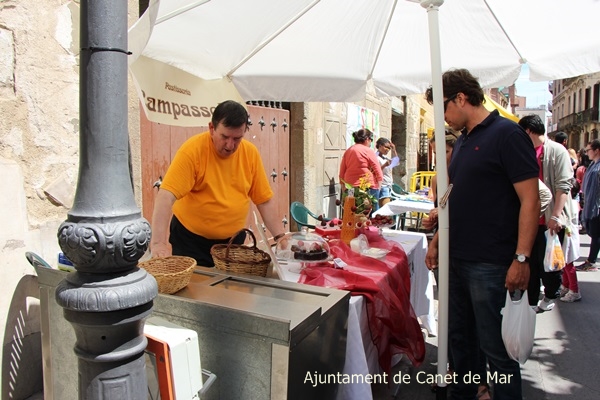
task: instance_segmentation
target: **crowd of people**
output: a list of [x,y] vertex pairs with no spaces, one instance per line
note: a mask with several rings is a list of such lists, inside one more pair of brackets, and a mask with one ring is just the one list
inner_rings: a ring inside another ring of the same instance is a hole
[[[522,399],[520,365],[507,354],[501,334],[502,313],[507,292],[527,291],[530,305],[538,312],[547,312],[555,307],[557,301],[576,302],[582,299],[577,280],[577,271],[595,271],[600,244],[600,140],[593,139],[581,150],[568,149],[566,136],[559,132],[552,141],[546,135],[543,121],[536,115],[525,116],[517,124],[484,107],[484,93],[477,79],[468,70],[456,69],[443,73],[444,118],[449,128],[445,135],[449,182],[454,185],[449,200],[449,357],[451,370],[461,378],[489,368],[490,373],[513,378],[493,387],[494,399]],[[243,243],[245,237],[235,237],[244,227],[251,201],[255,204],[276,240],[284,234],[275,216],[270,186],[257,149],[243,139],[247,129],[248,113],[241,104],[229,100],[216,107],[208,131],[186,141],[178,151],[163,180],[155,201],[151,246],[152,256],[184,255],[194,257],[201,266],[214,266],[209,250],[214,244],[228,242]],[[353,132],[354,144],[346,150],[341,161],[339,176],[343,192],[349,187],[356,187],[367,180],[370,194],[376,199],[374,210],[390,201],[393,183],[392,168],[399,164],[395,146],[388,138],[379,138],[373,146],[374,135],[368,128]],[[589,257],[577,266],[569,259],[562,270],[549,272],[543,267],[547,239],[557,234],[562,242],[576,230],[591,237]],[[450,398],[491,398],[488,389],[458,378],[449,388]],[[426,266],[434,271],[439,263],[435,209],[423,225],[434,231],[426,257]],[[433,91],[431,87],[426,93],[427,102],[433,103]]]
[[[508,356],[501,335],[502,314],[506,292],[527,291],[529,303],[538,313],[553,310],[557,301],[576,302],[582,299],[578,285],[576,271],[595,271],[600,242],[600,140],[591,140],[580,152],[567,148],[567,136],[560,131],[552,140],[547,137],[543,121],[536,115],[525,116],[517,123],[500,117],[497,111],[489,112],[483,106],[483,92],[476,78],[465,69],[447,71],[443,76],[444,117],[448,127],[461,134],[452,146],[448,140],[448,178],[453,187],[449,200],[449,366],[459,377],[449,388],[450,399],[491,398],[488,391],[474,383],[466,384],[460,377],[479,372],[484,362],[491,373],[514,377],[512,381],[494,385],[493,399],[521,399],[522,395],[519,363]],[[557,235],[561,243],[578,232],[587,233],[591,239],[590,253],[586,261],[577,266],[568,258],[563,269],[548,272],[544,265],[546,243]],[[427,267],[435,271],[439,263],[437,231],[430,244],[426,258]],[[435,231],[436,221],[435,209],[423,225]],[[430,87],[426,94],[427,101],[433,103],[433,91]]]
[[[449,368],[459,376],[484,372],[488,367],[492,374],[514,377],[510,381],[494,386],[494,399],[520,399],[522,395],[519,363],[508,356],[501,335],[502,313],[506,292],[527,291],[529,304],[538,314],[552,310],[558,301],[574,303],[583,299],[578,286],[576,271],[594,271],[600,245],[600,165],[600,140],[592,140],[579,152],[567,147],[567,137],[561,132],[552,140],[547,137],[544,123],[538,115],[527,115],[517,123],[501,117],[497,111],[490,112],[483,106],[484,95],[477,79],[465,69],[447,71],[443,76],[444,115],[448,128],[445,135],[448,178],[453,187],[449,200],[450,219],[449,244]],[[396,149],[388,139],[380,138],[372,149],[373,133],[366,128],[353,133],[355,144],[346,151],[341,162],[340,179],[343,191],[349,186],[358,186],[360,179],[368,179],[371,192],[383,206],[390,197],[392,159],[387,155]],[[573,260],[567,260],[562,270],[549,271],[544,266],[546,243],[556,235],[562,243],[574,230],[591,235],[592,242],[588,259],[575,267]],[[459,378],[450,388],[450,398],[491,398],[490,389],[484,385],[468,384]],[[426,258],[427,267],[435,271],[439,263],[436,207],[423,222],[424,228],[434,231]],[[426,94],[427,101],[433,103],[433,91],[430,87]],[[431,184],[435,199],[436,179]]]

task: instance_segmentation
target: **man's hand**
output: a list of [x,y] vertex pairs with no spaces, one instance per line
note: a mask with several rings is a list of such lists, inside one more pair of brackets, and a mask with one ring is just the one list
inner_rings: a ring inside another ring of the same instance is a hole
[[438,238],[438,234],[436,233],[433,238],[430,244],[429,244],[425,260],[426,265],[429,270],[433,270],[438,268],[439,261]]
[[428,216],[422,219],[422,227],[427,230],[431,230],[434,228],[438,221],[438,210],[439,209],[435,208],[429,212]]
[[552,217],[554,218],[547,222],[547,226],[548,228],[552,233],[553,234],[557,234],[561,231],[563,227],[559,219],[556,217],[556,219],[554,219],[555,217]]
[[514,260],[508,270],[505,282],[505,287],[511,292],[512,292],[518,289],[522,290],[526,290],[528,286],[530,274],[530,267],[528,262],[522,263],[516,260]]
[[172,252],[171,248],[168,244],[164,243],[151,243],[151,252],[152,258],[163,257],[171,256]]

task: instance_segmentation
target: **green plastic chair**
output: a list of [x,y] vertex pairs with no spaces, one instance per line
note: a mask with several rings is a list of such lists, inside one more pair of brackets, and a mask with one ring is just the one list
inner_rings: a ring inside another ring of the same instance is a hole
[[47,263],[44,259],[35,253],[33,252],[27,251],[26,253],[25,251],[25,256],[29,263],[34,267],[40,267],[52,269],[52,266]]
[[[311,229],[315,228],[314,224],[309,223],[309,216],[318,222],[318,215],[312,212],[301,203],[296,201],[291,204],[290,209],[290,214],[300,229],[303,225]],[[323,218],[324,221],[331,221],[327,218]]]
[[391,193],[392,191],[392,198],[396,198],[402,195],[404,195],[408,194],[408,192],[402,188],[399,184],[395,183],[393,183]]

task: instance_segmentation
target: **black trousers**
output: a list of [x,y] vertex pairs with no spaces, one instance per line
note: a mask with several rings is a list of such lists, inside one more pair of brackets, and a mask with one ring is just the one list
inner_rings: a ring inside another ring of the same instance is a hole
[[587,259],[589,262],[594,263],[597,261],[598,255],[600,251],[600,217],[595,217],[588,221],[587,220],[586,226],[587,234],[590,236],[591,240],[589,255]]
[[[186,256],[194,258],[199,266],[208,267],[214,267],[214,262],[210,253],[211,247],[216,244],[225,244],[229,242],[230,238],[224,239],[208,239],[202,236],[193,233],[186,229],[177,218],[173,215],[170,226],[170,236],[169,241],[172,246],[172,255]],[[246,232],[240,232],[233,240],[233,244],[243,244],[246,237]]]
[[[562,278],[562,271],[550,272],[545,272],[543,262],[545,253],[546,239],[544,234],[547,229],[545,225],[539,225],[538,230],[532,250],[530,260],[530,277],[527,294],[530,305],[537,305],[540,294],[540,278],[544,286],[544,295],[549,299],[555,299],[559,297],[559,290]],[[559,232],[559,239],[562,241],[564,237],[564,229]]]

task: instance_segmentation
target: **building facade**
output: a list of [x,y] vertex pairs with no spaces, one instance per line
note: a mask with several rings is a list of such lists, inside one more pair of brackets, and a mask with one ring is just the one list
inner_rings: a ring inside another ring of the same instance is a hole
[[549,89],[553,96],[552,107],[553,122],[549,130],[551,135],[559,131],[563,131],[569,135],[568,146],[577,150],[582,148],[591,140],[598,138],[598,130],[600,126],[600,72],[571,78],[556,80],[549,83]]

